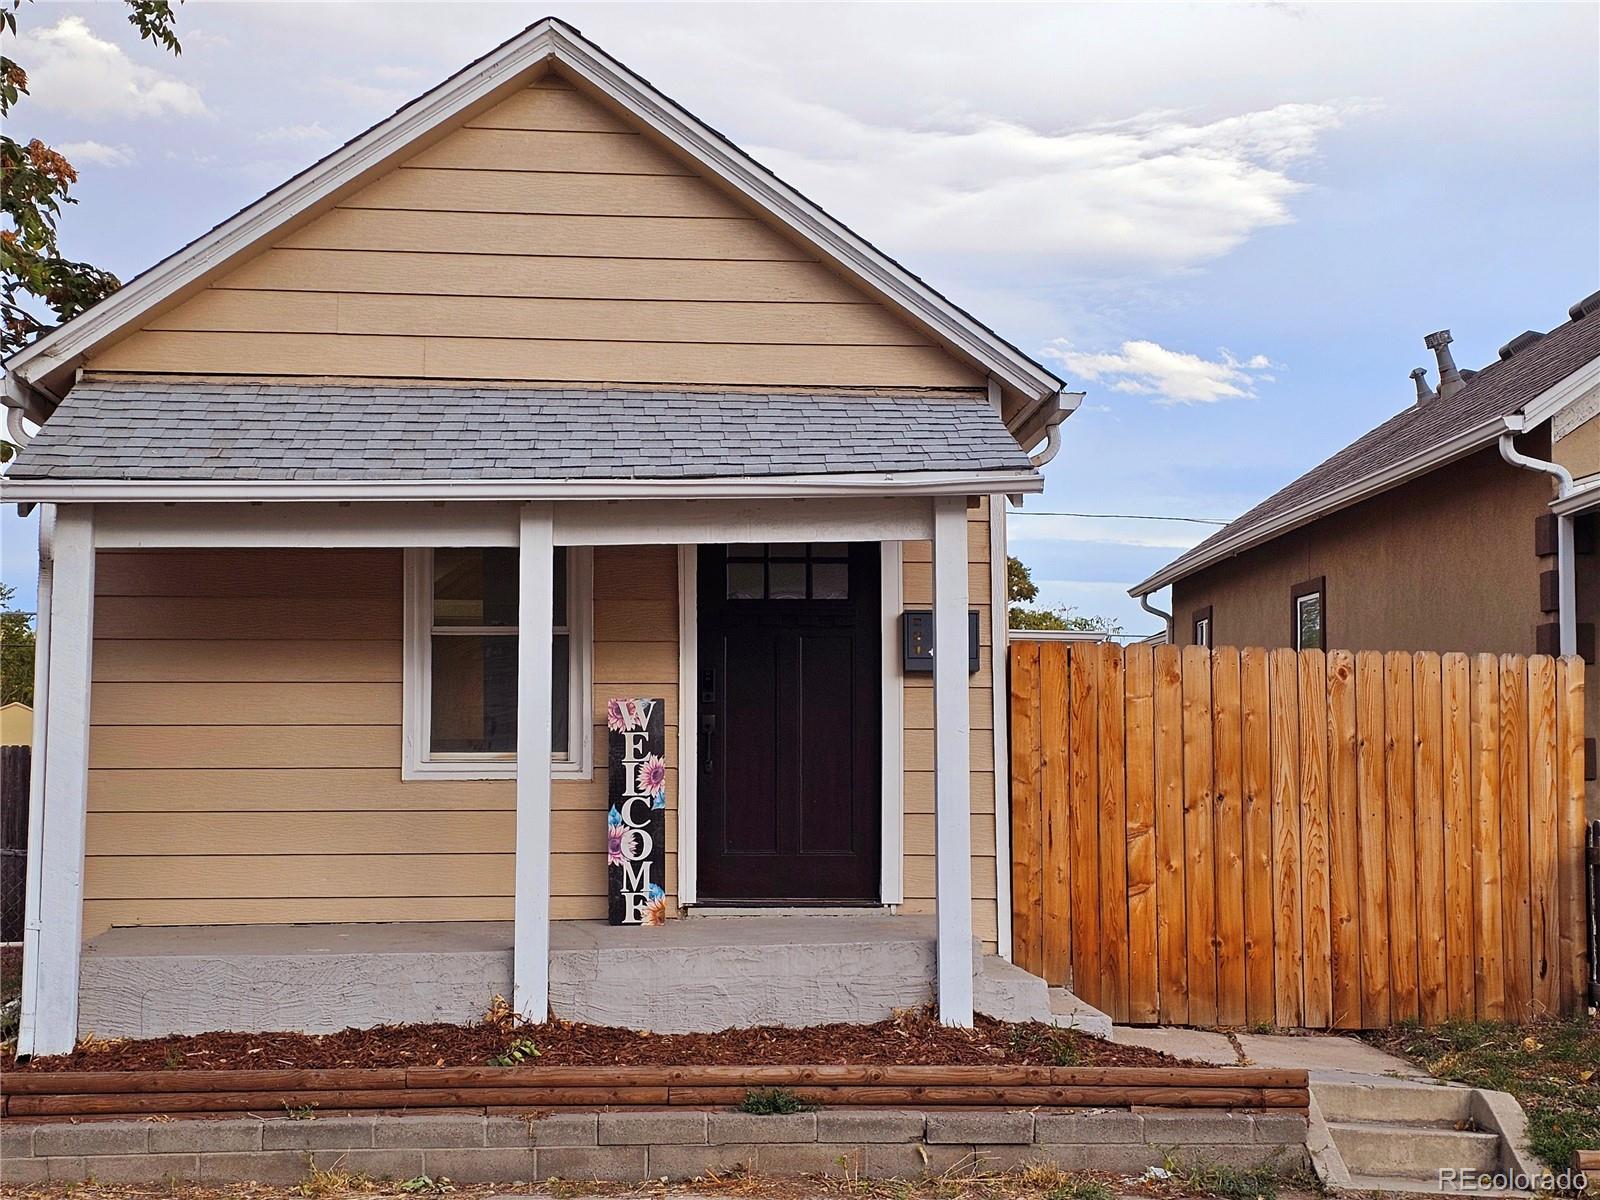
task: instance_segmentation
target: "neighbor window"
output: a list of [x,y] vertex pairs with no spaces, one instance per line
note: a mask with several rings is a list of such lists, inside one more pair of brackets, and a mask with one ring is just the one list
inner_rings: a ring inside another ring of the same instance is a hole
[[1292,643],[1295,649],[1327,649],[1325,578],[1318,577],[1295,586],[1291,591],[1291,623]]
[[[409,777],[493,778],[514,776],[517,716],[519,552],[514,548],[437,548],[407,552],[408,610],[406,654],[405,774]],[[548,573],[553,594],[552,667],[552,772],[589,775],[588,669],[587,664],[588,552],[558,546]]]
[[1193,645],[1209,648],[1213,645],[1212,607],[1208,606],[1195,610],[1192,621],[1193,639]]

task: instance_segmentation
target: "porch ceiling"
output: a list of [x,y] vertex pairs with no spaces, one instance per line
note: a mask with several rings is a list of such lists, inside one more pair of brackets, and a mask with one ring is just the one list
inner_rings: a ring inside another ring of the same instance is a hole
[[245,380],[99,380],[81,383],[8,471],[10,481],[334,482],[355,484],[490,481],[712,480],[918,472],[1032,472],[1029,461],[986,399],[970,394],[816,394],[419,386],[329,386]]

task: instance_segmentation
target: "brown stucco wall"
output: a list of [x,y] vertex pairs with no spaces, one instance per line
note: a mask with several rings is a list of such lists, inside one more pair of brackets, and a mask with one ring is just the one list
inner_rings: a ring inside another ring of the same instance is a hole
[[[1329,646],[1352,649],[1531,653],[1540,620],[1538,578],[1542,563],[1534,554],[1534,521],[1551,499],[1550,484],[1540,475],[1510,468],[1492,447],[1209,568],[1173,586],[1173,609],[1179,643],[1191,643],[1193,610],[1209,604],[1213,609],[1214,644],[1276,647],[1290,643],[1290,589],[1301,580],[1325,576]],[[1535,437],[1523,443],[1528,454],[1547,453]]]

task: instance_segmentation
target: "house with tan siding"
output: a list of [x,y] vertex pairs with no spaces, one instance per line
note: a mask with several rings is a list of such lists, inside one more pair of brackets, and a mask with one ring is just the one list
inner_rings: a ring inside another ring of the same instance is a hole
[[[1600,519],[1600,292],[1571,305],[1566,322],[1546,333],[1523,332],[1500,349],[1497,360],[1476,372],[1455,367],[1446,330],[1425,340],[1437,356],[1438,386],[1428,387],[1425,368],[1413,371],[1416,402],[1289,484],[1129,591],[1142,599],[1170,585],[1172,640],[1186,644],[1513,655],[1579,655],[1592,666],[1600,607],[1600,556],[1596,549],[1596,521]],[[1587,742],[1590,816],[1600,815],[1592,736]],[[1588,729],[1600,728],[1600,688],[1587,689]]]
[[[5,501],[42,508],[40,635],[21,1053],[60,1053],[83,1031],[138,1035],[216,1027],[323,1029],[383,1020],[470,1019],[501,989],[520,1013],[648,1025],[883,1016],[909,994],[954,1024],[1043,983],[1009,966],[1004,656],[1005,496],[1034,493],[1076,398],[1054,376],[560,21],[542,20],[19,353],[7,364],[5,404],[40,428],[4,478]],[[616,1000],[625,983],[671,970],[684,992]],[[614,925],[619,875],[643,897]]]

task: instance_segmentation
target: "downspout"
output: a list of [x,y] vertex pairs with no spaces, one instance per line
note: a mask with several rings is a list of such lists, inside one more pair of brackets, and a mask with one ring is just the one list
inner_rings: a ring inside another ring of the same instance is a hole
[[1151,605],[1148,592],[1138,596],[1140,607],[1146,612],[1163,620],[1169,644],[1175,644],[1175,624],[1172,614],[1156,608]]
[[40,904],[43,864],[45,766],[49,721],[49,682],[53,567],[53,540],[56,505],[41,505],[39,533],[39,567],[36,606],[34,713],[29,789],[22,970],[17,1055],[19,1061],[32,1056],[38,1004],[37,966],[42,923]]
[[[1557,554],[1559,651],[1562,656],[1576,655],[1575,541],[1573,515],[1557,514]],[[1507,417],[1507,430],[1499,436],[1498,446],[1501,457],[1511,466],[1551,476],[1556,482],[1558,500],[1566,498],[1573,488],[1573,477],[1566,468],[1555,462],[1532,458],[1516,449],[1514,441],[1516,433],[1524,431],[1522,417]]]

